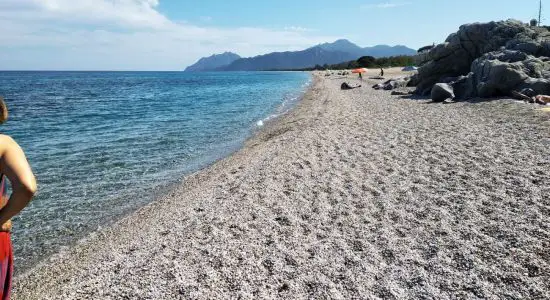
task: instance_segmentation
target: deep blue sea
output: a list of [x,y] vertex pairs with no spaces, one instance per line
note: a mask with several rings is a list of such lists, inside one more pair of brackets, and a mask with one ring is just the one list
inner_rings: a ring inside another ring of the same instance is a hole
[[82,237],[87,233],[128,213],[153,200],[156,194],[185,176],[237,150],[243,143],[266,119],[285,112],[301,95],[310,81],[309,73],[286,72],[184,73],[180,72],[0,72],[0,95],[6,99],[10,114],[8,122],[0,126],[0,132],[12,136],[24,149],[37,178],[39,189],[35,199],[14,221],[13,238],[18,270],[29,268],[39,260]]

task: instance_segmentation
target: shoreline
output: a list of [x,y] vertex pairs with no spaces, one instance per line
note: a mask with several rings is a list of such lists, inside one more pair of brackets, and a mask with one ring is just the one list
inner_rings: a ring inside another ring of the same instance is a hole
[[[50,252],[38,258],[24,264],[22,270],[16,265],[15,277],[25,276],[39,266],[56,256],[70,248],[87,241],[88,237],[108,228],[115,225],[122,220],[136,213],[143,208],[161,199],[169,194],[186,180],[190,176],[209,168],[220,161],[230,157],[244,148],[250,140],[263,131],[267,124],[273,123],[294,109],[313,85],[314,75],[310,72],[310,78],[299,90],[290,92],[296,98],[289,102],[283,98],[281,102],[273,111],[260,120],[263,125],[259,127],[258,122],[251,124],[247,134],[243,136],[241,141],[224,151],[203,159],[202,162],[191,168],[180,176],[175,179],[162,183],[152,189],[148,194],[150,200],[143,204],[129,209],[118,215],[111,216],[100,224],[97,224],[94,229],[85,231],[76,235],[77,238],[73,240],[68,244],[60,246],[58,250],[54,252]],[[104,72],[102,71],[74,71],[77,72]],[[145,72],[151,72],[158,73],[158,71],[142,71]],[[56,71],[44,71],[47,72],[58,72]],[[167,72],[176,73],[171,71],[164,71]]]
[[546,221],[550,213],[545,203],[550,191],[540,179],[549,177],[550,150],[546,144],[550,127],[547,115],[539,115],[532,108],[503,100],[477,103],[435,104],[422,100],[412,101],[370,89],[368,79],[360,90],[339,91],[341,80],[315,76],[308,91],[292,110],[272,122],[268,122],[236,152],[189,176],[169,193],[44,262],[29,272],[15,277],[14,299],[151,298],[308,298],[416,298],[421,296],[443,298],[485,296],[550,297],[548,285],[550,262],[544,251],[550,242]]
[[[297,107],[314,84],[315,77],[311,71],[310,79],[297,94],[297,98],[289,105],[281,111],[277,112],[278,107],[271,113],[261,120],[263,125],[259,126],[258,123],[251,124],[250,132],[238,146],[233,148],[214,160],[206,159],[207,162],[196,168],[195,170],[181,176],[170,183],[162,184],[151,191],[151,200],[145,204],[132,209],[120,215],[110,218],[93,230],[81,233],[77,236],[80,236],[68,245],[61,246],[58,251],[44,256],[34,261],[35,266],[27,266],[20,272],[16,272],[15,277],[15,281],[19,277],[25,277],[34,270],[53,258],[60,255],[71,248],[83,243],[86,243],[89,238],[108,228],[114,226],[121,221],[137,213],[142,209],[160,200],[172,192],[186,181],[188,177],[194,176],[197,173],[203,172],[219,162],[229,158],[244,149],[250,141],[274,124]],[[280,105],[281,109],[286,105],[283,100]]]
[[106,226],[100,226],[95,230],[83,234],[82,237],[76,240],[68,246],[61,247],[59,251],[40,259],[36,265],[32,267],[27,267],[22,273],[16,272],[14,279],[14,283],[20,279],[30,276],[37,270],[45,267],[50,263],[63,257],[65,253],[69,251],[73,248],[83,244],[89,243],[98,236],[103,235],[102,231],[111,231],[112,227],[120,226],[127,218],[132,218],[135,214],[140,214],[142,210],[149,210],[151,206],[157,205],[169,195],[173,195],[175,190],[179,188],[183,185],[198,184],[196,177],[209,170],[218,164],[222,163],[250,147],[254,147],[265,136],[278,129],[274,128],[286,117],[293,112],[298,109],[302,102],[312,91],[320,79],[314,72],[309,72],[311,77],[310,81],[303,88],[298,97],[290,106],[279,113],[274,112],[262,120],[262,125],[254,124],[250,134],[244,141],[239,148],[234,149],[227,154],[188,174],[183,176],[172,183],[158,188],[160,192],[154,192],[152,200],[148,203],[122,215],[122,216],[108,220]]

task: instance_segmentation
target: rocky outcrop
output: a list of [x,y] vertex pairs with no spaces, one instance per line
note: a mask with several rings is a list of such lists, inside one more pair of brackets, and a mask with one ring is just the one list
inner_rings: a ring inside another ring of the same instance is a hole
[[531,88],[538,93],[550,93],[548,82],[550,75],[546,56],[550,56],[550,33],[546,28],[532,27],[515,20],[470,24],[461,26],[458,32],[451,34],[444,43],[436,46],[428,53],[426,62],[421,65],[417,74],[411,80],[411,84],[416,85],[416,94],[429,95],[435,83],[444,82],[453,87],[456,98],[461,99],[478,96],[485,97],[508,95],[511,90],[519,88]]
[[471,87],[465,87],[473,90],[469,93],[464,93],[463,98],[479,96],[480,97],[507,96],[514,90],[519,90],[528,88],[533,90],[537,94],[550,94],[550,81],[544,78],[550,70],[550,59],[546,57],[537,58],[520,51],[505,50],[503,51],[490,52],[475,60],[472,64],[470,77],[473,77],[470,81]]
[[[451,88],[455,99],[466,99],[476,97],[484,97],[507,96],[512,95],[513,91],[520,91],[529,95],[546,94],[550,94],[550,59],[546,57],[535,57],[519,51],[507,50],[501,50],[487,53],[473,62],[471,66],[471,72],[464,76],[442,78],[439,82]],[[435,88],[439,90],[438,83],[431,88],[432,99]]]

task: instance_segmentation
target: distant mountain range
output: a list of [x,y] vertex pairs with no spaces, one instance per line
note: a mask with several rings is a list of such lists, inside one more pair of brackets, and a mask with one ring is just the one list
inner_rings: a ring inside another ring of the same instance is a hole
[[414,55],[417,51],[401,45],[396,46],[380,45],[362,48],[347,40],[342,39],[331,43],[325,43],[300,51],[276,52],[249,58],[242,58],[238,55],[230,52],[203,58],[196,63],[186,68],[185,72],[218,71],[250,71],[299,69],[311,67],[317,65],[334,64],[357,59],[362,56],[385,57],[403,55]]
[[355,57],[351,59],[357,59],[363,56],[372,56],[376,58],[385,57],[404,55],[414,55],[418,52],[416,50],[400,45],[393,46],[385,45],[378,45],[371,47],[366,47],[362,48],[351,42],[345,39],[341,39],[331,43],[327,43],[316,46],[328,51],[339,51],[349,53]]

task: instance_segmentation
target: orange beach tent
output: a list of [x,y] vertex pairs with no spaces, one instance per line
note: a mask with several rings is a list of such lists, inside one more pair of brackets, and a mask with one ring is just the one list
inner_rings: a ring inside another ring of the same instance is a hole
[[367,72],[367,69],[363,68],[357,68],[359,69],[355,69],[350,72],[354,73],[363,73]]

